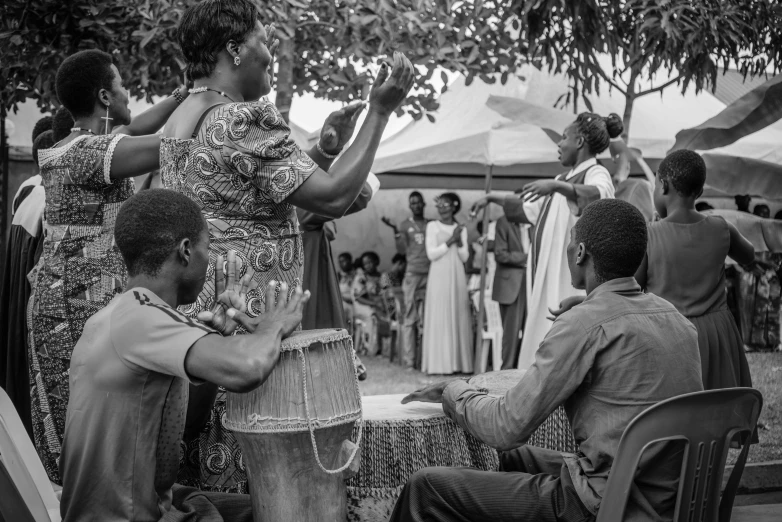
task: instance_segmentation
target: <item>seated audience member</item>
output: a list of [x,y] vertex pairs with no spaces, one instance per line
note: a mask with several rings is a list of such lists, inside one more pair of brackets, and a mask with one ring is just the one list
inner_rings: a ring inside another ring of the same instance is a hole
[[770,212],[770,208],[765,204],[757,204],[753,209],[753,214],[757,216],[762,218],[769,219],[771,216]]
[[340,292],[344,301],[351,304],[353,299],[352,292],[353,284],[356,273],[352,256],[349,252],[343,252],[338,256],[339,274],[338,273]]
[[[403,321],[403,317],[396,317],[397,310],[404,311],[404,302],[403,283],[406,270],[406,255],[398,253],[392,257],[392,267],[381,275],[381,285],[385,290],[385,296],[390,319]],[[397,308],[397,300],[400,304]]]
[[[130,197],[121,207],[116,220],[115,239],[130,274],[126,290],[88,320],[73,353],[70,370],[70,397],[60,464],[64,485],[61,506],[62,521],[252,521],[252,513],[249,495],[204,492],[174,484],[179,466],[179,444],[184,428],[189,383],[211,382],[234,392],[248,392],[262,384],[278,360],[281,340],[298,326],[308,295],[297,289],[286,303],[287,284],[279,285],[279,299],[274,305],[275,282],[267,288],[266,313],[252,319],[243,313],[246,292],[252,289],[252,273],[237,281],[235,256],[229,251],[226,275],[221,255],[216,264],[217,305],[199,315],[200,323],[180,313],[176,307],[194,302],[204,286],[209,264],[209,233],[199,207],[184,195],[168,190],[147,190]],[[224,337],[236,329],[237,321],[252,334]]]
[[361,263],[361,269],[357,270],[353,285],[352,294],[354,298],[354,309],[355,319],[362,322],[364,326],[364,333],[369,335],[367,341],[364,346],[359,346],[362,351],[366,350],[369,355],[376,355],[380,347],[378,332],[374,330],[372,317],[383,318],[388,316],[388,304],[385,298],[385,292],[388,286],[387,280],[378,269],[380,262],[379,256],[374,252],[370,251],[363,253],[359,259]]
[[[468,432],[502,452],[499,473],[462,468],[426,468],[414,474],[404,488],[390,520],[397,521],[450,520],[488,520],[587,521],[595,519],[622,433],[633,418],[649,407],[673,396],[702,390],[696,329],[667,301],[643,292],[632,276],[645,256],[648,229],[642,213],[622,200],[603,199],[588,205],[571,231],[566,257],[574,286],[589,293],[584,302],[558,317],[538,348],[534,362],[517,385],[500,398],[490,397],[461,380],[433,384],[403,399],[443,403],[444,411]],[[665,442],[648,448],[641,460],[624,521],[658,520],[672,517],[681,462],[681,445]],[[580,450],[576,456],[524,445],[535,429],[563,403]]]

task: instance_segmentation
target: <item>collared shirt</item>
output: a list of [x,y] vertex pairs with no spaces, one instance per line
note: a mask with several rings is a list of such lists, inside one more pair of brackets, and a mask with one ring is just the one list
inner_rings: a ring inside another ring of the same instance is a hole
[[425,243],[427,220],[422,223],[417,223],[413,217],[406,219],[399,224],[397,242],[397,251],[406,254],[407,272],[413,274],[428,274],[430,265],[430,261],[427,256]]
[[[559,405],[564,404],[579,451],[578,455],[563,454],[576,490],[585,506],[596,514],[623,433],[630,421],[647,408],[670,397],[702,390],[700,358],[696,330],[669,302],[651,294],[644,294],[634,278],[620,278],[604,283],[590,293],[584,302],[558,318],[538,349],[534,362],[518,384],[501,397],[491,397],[472,388],[463,381],[454,381],[445,388],[443,403],[445,412],[461,426],[487,444],[503,451],[523,445],[533,432]],[[658,520],[673,509],[681,450],[670,444],[660,444],[648,449],[641,461],[641,470],[632,489],[625,520]]]

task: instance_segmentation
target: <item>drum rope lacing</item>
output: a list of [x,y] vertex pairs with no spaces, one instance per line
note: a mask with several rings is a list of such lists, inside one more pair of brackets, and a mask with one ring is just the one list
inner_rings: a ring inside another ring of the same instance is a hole
[[[304,397],[305,412],[306,416],[315,458],[317,463],[321,470],[328,474],[336,474],[340,473],[349,467],[355,458],[360,447],[364,427],[363,416],[362,409],[358,421],[359,429],[355,446],[350,456],[345,464],[339,468],[334,470],[326,469],[321,462],[317,446],[313,424],[310,414],[306,381],[306,360],[304,356],[303,350],[299,349],[298,353],[302,369],[302,382]],[[357,378],[354,374],[354,385],[360,401],[360,391]]]

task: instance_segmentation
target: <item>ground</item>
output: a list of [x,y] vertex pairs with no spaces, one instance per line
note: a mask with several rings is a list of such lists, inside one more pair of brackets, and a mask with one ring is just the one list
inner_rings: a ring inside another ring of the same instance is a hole
[[[773,353],[753,353],[747,354],[754,386],[762,393],[764,402],[759,421],[759,435],[760,443],[752,448],[749,454],[749,462],[762,462],[774,460],[782,460],[782,351]],[[363,395],[398,394],[409,393],[437,381],[457,378],[453,376],[429,376],[416,370],[405,370],[381,357],[370,357],[366,356],[361,359],[367,367],[369,378],[359,384]]]

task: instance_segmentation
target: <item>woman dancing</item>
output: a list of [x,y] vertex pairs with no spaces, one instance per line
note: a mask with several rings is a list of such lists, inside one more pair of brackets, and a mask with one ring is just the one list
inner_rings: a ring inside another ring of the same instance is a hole
[[71,353],[82,332],[85,321],[125,288],[126,268],[114,241],[114,222],[120,206],[134,191],[133,177],[147,173],[159,166],[160,136],[149,134],[159,130],[187,92],[183,90],[131,121],[127,95],[119,72],[110,55],[98,50],[85,50],[64,59],[56,75],[57,98],[76,119],[69,135],[52,148],[39,151],[38,157],[46,199],[43,254],[30,275],[32,292],[28,312],[30,339],[29,359],[32,394],[32,416],[34,437],[37,449],[51,480],[59,484],[58,460],[63,435],[68,398],[68,373]]
[[508,220],[515,223],[528,223],[533,225],[532,249],[527,268],[527,314],[518,364],[519,368],[526,369],[532,364],[538,347],[550,328],[551,322],[546,318],[548,310],[558,308],[561,301],[571,296],[584,294],[572,287],[566,257],[566,250],[571,229],[585,207],[595,200],[614,197],[614,185],[608,170],[596,161],[596,156],[607,149],[611,138],[616,138],[622,133],[623,125],[618,115],[612,114],[606,118],[590,113],[581,113],[576,121],[566,128],[558,145],[561,165],[572,168],[569,172],[552,180],[542,180],[528,183],[520,194],[506,197],[496,194],[488,194],[473,205],[473,214],[491,202],[502,205]]
[[[278,42],[274,40],[274,28],[261,26],[258,10],[250,0],[227,2],[205,0],[186,9],[178,31],[178,41],[188,66],[188,75],[194,82],[193,95],[176,111],[165,127],[161,151],[161,176],[164,186],[180,191],[200,205],[210,227],[210,275],[214,270],[214,259],[228,250],[235,249],[242,274],[250,265],[261,290],[272,280],[286,282],[292,291],[301,284],[303,259],[301,237],[295,207],[327,217],[341,217],[353,203],[365,183],[383,131],[392,112],[403,102],[414,80],[414,69],[408,60],[398,52],[394,57],[393,72],[383,63],[370,95],[368,115],[353,143],[332,167],[333,161],[352,136],[362,104],[351,105],[328,117],[319,143],[306,153],[293,144],[288,126],[273,103],[261,98],[271,90],[273,57]],[[246,477],[241,461],[241,452],[232,434],[223,429],[220,419],[224,406],[224,393],[218,395],[207,426],[188,448],[185,468],[178,481],[214,491],[247,492]],[[210,389],[192,387],[186,439],[199,428],[199,419],[211,404]],[[200,298],[184,312],[192,314],[210,306],[215,288],[209,279]],[[259,314],[264,308],[264,292],[249,292],[247,306],[249,315]]]

